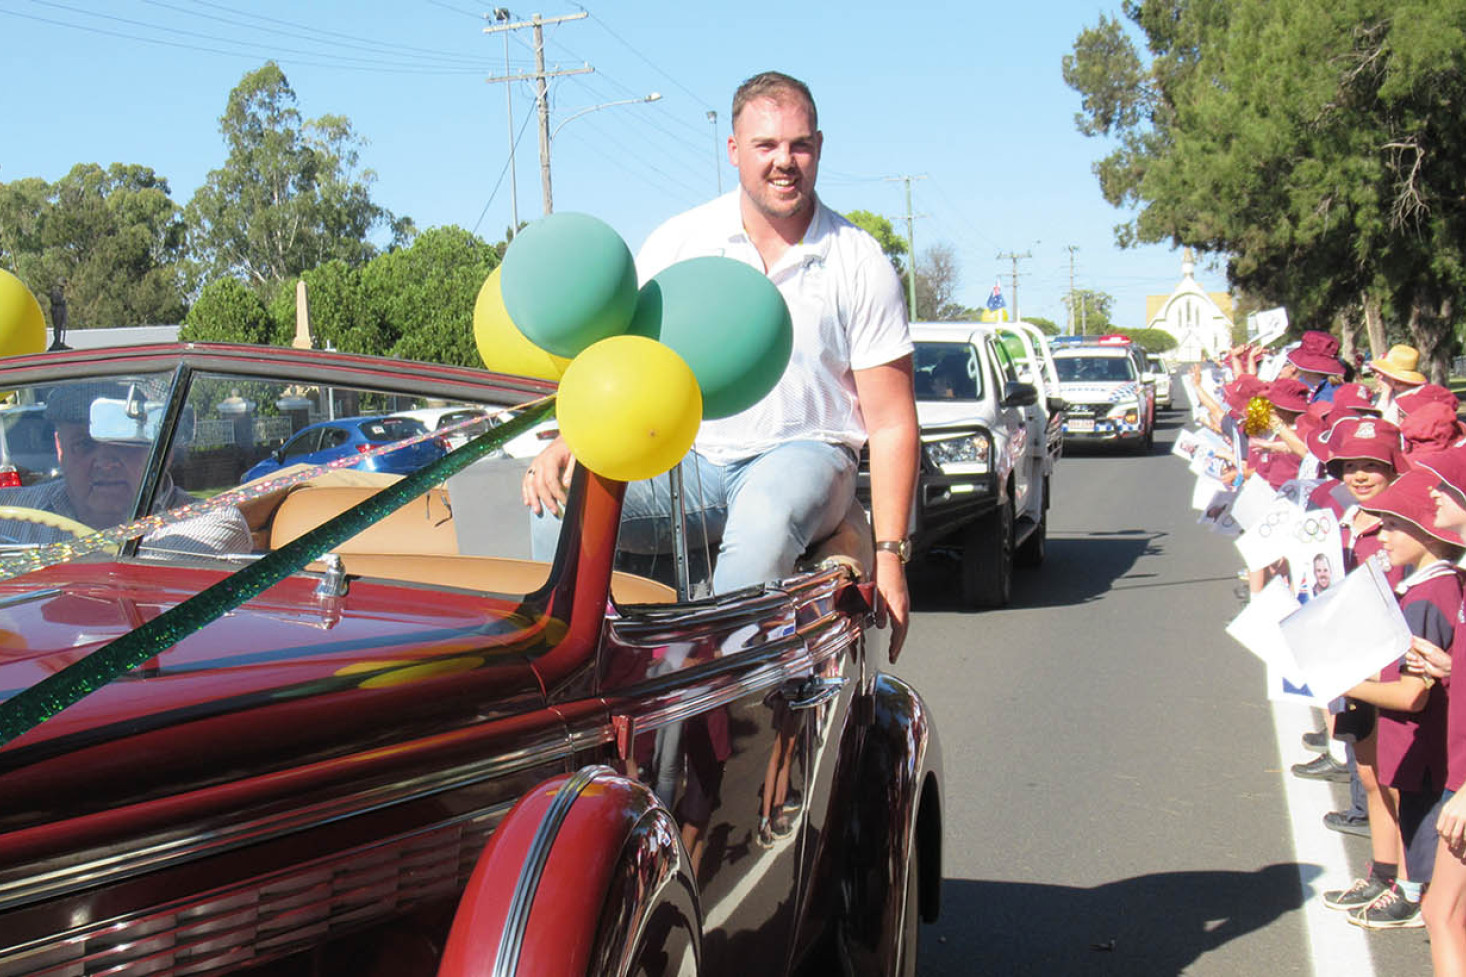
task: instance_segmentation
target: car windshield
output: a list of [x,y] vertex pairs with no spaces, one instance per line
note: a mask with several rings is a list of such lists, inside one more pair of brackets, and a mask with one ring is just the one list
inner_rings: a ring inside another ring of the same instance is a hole
[[976,401],[982,397],[982,378],[976,351],[968,342],[926,342],[915,342],[914,367],[914,381],[917,400],[941,400]]
[[[13,386],[0,410],[1,462],[10,466],[9,485],[0,490],[0,554],[65,543],[147,518],[146,533],[108,533],[110,553],[127,538],[140,538],[137,553],[150,559],[254,560],[382,488],[445,456],[451,437],[485,430],[484,404],[448,404],[463,432],[449,424],[433,432],[422,420],[398,412],[444,409],[444,399],[252,375],[197,372],[176,375],[172,370]],[[422,497],[436,515],[413,545],[462,554],[528,557],[528,521],[518,500],[523,463],[497,450]],[[451,520],[446,500],[454,482],[484,505],[459,507],[460,519]],[[373,552],[392,552],[402,541],[382,539],[360,544]],[[320,512],[285,518],[304,499],[314,499]],[[325,489],[339,490],[328,509]]]
[[1065,355],[1056,357],[1055,362],[1060,382],[1121,382],[1136,380],[1132,362],[1128,356],[1099,356]]

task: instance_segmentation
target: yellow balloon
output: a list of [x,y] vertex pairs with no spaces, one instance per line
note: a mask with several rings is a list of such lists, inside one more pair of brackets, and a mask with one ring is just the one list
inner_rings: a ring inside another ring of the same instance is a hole
[[46,329],[44,317],[39,303],[23,283],[10,272],[0,269],[0,356],[18,355],[43,352],[46,348]]
[[621,481],[647,479],[667,471],[681,461],[691,447],[702,419],[702,395],[690,366],[668,346],[643,336],[619,335],[596,342],[574,358],[561,379],[557,400],[559,430],[579,463],[599,475]]
[[570,363],[569,359],[553,355],[528,340],[514,323],[504,306],[500,284],[500,268],[496,267],[487,278],[476,299],[473,315],[474,335],[478,350],[486,368],[496,372],[558,381]]

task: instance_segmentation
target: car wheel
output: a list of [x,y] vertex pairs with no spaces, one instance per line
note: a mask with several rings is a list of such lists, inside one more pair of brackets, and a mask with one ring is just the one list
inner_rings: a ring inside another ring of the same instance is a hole
[[1011,599],[1013,556],[1013,514],[1011,505],[1005,502],[996,510],[974,524],[966,531],[962,553],[960,580],[963,604],[972,608],[988,608],[1006,606]]
[[1046,557],[1047,510],[1045,510],[1037,526],[1033,531],[1015,551],[1015,562],[1018,567],[1033,568],[1042,565]]

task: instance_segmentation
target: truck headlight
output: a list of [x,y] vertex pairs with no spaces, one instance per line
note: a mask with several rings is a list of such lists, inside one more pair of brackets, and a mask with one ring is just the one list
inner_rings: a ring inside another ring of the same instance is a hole
[[945,474],[985,474],[989,472],[992,447],[990,438],[981,432],[925,442],[924,450],[927,460]]

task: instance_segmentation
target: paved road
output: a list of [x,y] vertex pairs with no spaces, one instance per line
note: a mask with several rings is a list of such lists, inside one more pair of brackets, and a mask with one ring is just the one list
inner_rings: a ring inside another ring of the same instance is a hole
[[1180,460],[1167,454],[1180,415],[1171,415],[1152,457],[1066,456],[1055,479],[1048,563],[1020,574],[1012,608],[970,615],[959,609],[948,575],[929,567],[914,574],[914,636],[897,670],[923,690],[937,717],[946,761],[945,874],[942,921],[922,929],[922,975],[1314,975],[1314,958],[1334,958],[1317,977],[1430,973],[1424,930],[1366,934],[1319,906],[1312,891],[1361,868],[1368,842],[1326,832],[1317,817],[1333,803],[1328,785],[1288,781],[1285,765],[1307,757],[1296,743],[1308,711],[1289,709],[1277,733],[1260,664],[1222,632],[1238,609],[1235,550],[1226,541],[1202,532],[1189,505],[1190,478]]

